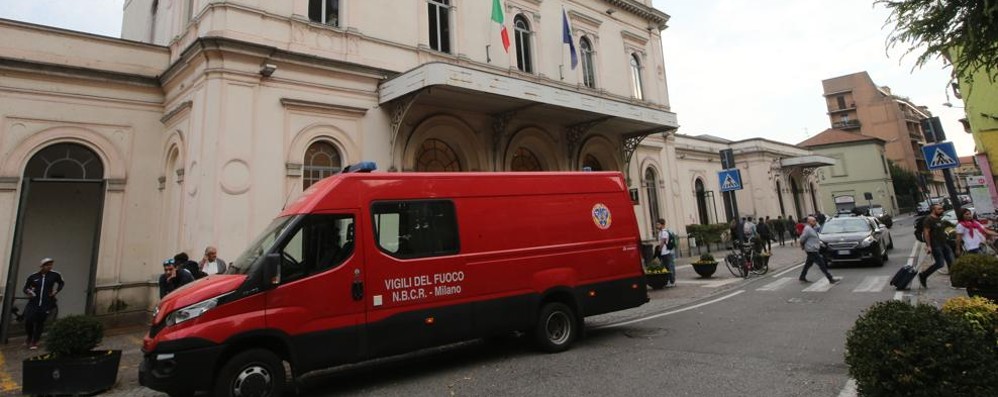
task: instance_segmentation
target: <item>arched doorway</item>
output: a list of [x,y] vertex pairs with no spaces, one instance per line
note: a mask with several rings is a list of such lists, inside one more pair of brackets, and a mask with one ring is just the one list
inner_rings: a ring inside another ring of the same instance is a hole
[[656,225],[657,220],[661,218],[660,214],[657,187],[657,172],[652,168],[650,167],[646,169],[642,183],[642,186],[646,189],[648,211],[650,220],[649,225]]
[[446,143],[437,139],[427,139],[421,146],[416,158],[416,171],[423,172],[458,172],[462,171],[461,164],[455,151]]
[[[82,145],[70,143],[59,143],[47,147],[35,154],[28,162],[25,168],[9,274],[6,290],[14,292],[5,296],[3,318],[11,318],[9,314],[12,306],[22,311],[27,300],[20,288],[23,281],[38,270],[40,259],[48,257],[55,259],[55,270],[62,274],[66,284],[59,301],[59,316],[91,313],[105,187],[103,162],[93,151]],[[9,328],[5,322],[4,336],[24,331],[17,327]]]
[[776,188],[777,196],[780,208],[780,215],[785,216],[786,216],[786,212],[785,208],[784,203],[782,192],[781,182],[779,180],[777,181],[776,182]]
[[790,178],[791,190],[792,195],[795,208],[795,212],[798,219],[803,219],[804,217],[802,212],[801,193],[799,186],[795,178]]
[[695,181],[695,189],[696,199],[700,223],[704,225],[709,224],[710,220],[707,205],[707,193],[702,179],[698,178]]

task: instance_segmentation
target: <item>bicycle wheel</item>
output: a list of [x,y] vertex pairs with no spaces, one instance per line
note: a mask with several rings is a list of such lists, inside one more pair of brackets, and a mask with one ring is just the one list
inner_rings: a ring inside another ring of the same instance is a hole
[[743,277],[741,273],[741,262],[740,257],[734,254],[730,254],[725,257],[725,262],[726,266],[731,274],[736,277]]
[[761,259],[758,264],[754,263],[752,273],[756,275],[765,275],[768,271],[768,259]]

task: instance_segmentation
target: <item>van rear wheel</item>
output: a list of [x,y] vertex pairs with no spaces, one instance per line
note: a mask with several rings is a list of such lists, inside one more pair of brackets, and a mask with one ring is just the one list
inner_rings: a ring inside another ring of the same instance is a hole
[[214,396],[262,397],[280,397],[284,390],[286,373],[282,361],[274,353],[264,349],[252,349],[238,354],[231,358],[222,368],[216,381]]
[[559,302],[553,302],[545,304],[541,309],[539,317],[534,332],[535,343],[540,350],[551,353],[559,352],[567,350],[577,337],[578,331],[578,323],[575,315],[572,309],[568,306]]

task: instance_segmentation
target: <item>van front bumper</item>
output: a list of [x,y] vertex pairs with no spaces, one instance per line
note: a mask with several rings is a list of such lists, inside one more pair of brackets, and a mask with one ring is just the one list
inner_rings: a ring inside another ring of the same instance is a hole
[[[214,376],[215,365],[223,350],[223,346],[217,345],[204,346],[204,341],[192,342],[188,341],[166,342],[152,352],[143,352],[144,356],[139,368],[139,384],[145,387],[170,394],[188,394],[198,391],[211,391]],[[184,345],[197,345],[201,347],[194,347],[174,349],[164,344],[180,347]]]

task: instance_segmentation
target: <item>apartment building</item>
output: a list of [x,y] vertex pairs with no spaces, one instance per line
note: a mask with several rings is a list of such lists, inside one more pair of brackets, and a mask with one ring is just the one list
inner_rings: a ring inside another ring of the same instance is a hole
[[920,122],[932,116],[927,107],[914,104],[907,98],[894,94],[889,87],[876,85],[866,71],[828,79],[822,81],[823,91],[831,128],[852,133],[879,138],[885,142],[885,151],[887,158],[907,170],[924,175],[925,185],[922,189],[933,196],[945,194],[945,187],[940,172],[928,172],[927,163],[921,149],[926,143]]

